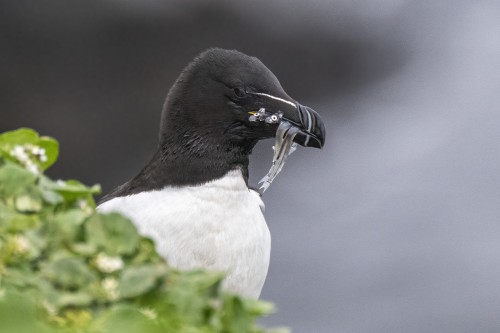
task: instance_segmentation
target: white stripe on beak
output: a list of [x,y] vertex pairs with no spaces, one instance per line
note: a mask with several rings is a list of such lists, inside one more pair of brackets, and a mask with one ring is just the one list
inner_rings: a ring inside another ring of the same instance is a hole
[[310,113],[307,109],[307,107],[305,110],[307,114],[308,120],[308,132],[310,132],[312,127],[312,118]]
[[296,108],[297,108],[296,104],[292,102],[275,96],[264,93],[254,92],[248,92],[249,94],[253,94],[263,96],[276,100],[286,103]]

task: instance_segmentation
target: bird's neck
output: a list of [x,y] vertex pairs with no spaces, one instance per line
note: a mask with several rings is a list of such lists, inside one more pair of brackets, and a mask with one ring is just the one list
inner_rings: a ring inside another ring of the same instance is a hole
[[118,196],[128,195],[144,191],[157,190],[170,186],[187,186],[200,185],[223,177],[232,170],[241,170],[245,183],[248,184],[248,172],[249,156],[256,142],[228,142],[209,136],[192,136],[184,135],[180,137],[167,137],[163,139],[157,151],[151,160],[136,177],[121,187],[121,193],[114,193]]
[[182,140],[165,141],[164,140],[155,156],[156,162],[154,168],[157,172],[158,179],[162,181],[162,186],[171,186],[197,185],[221,178],[231,170],[240,169],[246,182],[248,178],[249,154],[250,154],[254,144],[250,146],[232,142],[225,142],[221,140],[215,140],[207,136],[197,138],[187,137]]

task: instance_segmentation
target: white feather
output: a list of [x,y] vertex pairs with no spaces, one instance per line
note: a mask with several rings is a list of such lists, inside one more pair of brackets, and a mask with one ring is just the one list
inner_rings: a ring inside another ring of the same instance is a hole
[[247,188],[240,170],[233,170],[220,179],[199,186],[167,187],[161,190],[140,193],[124,197],[118,197],[104,203],[97,208],[101,212],[119,212],[131,219],[137,227],[140,233],[151,238],[155,241],[158,253],[164,257],[171,266],[181,269],[203,268],[227,272],[227,276],[223,284],[224,289],[249,297],[258,298],[264,283],[268,270],[271,244],[270,233],[261,210],[264,205],[258,194],[254,191]]

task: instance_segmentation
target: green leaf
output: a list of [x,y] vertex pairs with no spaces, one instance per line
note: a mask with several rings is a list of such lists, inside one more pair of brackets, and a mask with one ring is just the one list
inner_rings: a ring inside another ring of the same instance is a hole
[[46,136],[40,137],[37,132],[31,129],[22,128],[17,130],[6,132],[0,135],[0,150],[3,151],[3,155],[12,160],[17,160],[10,153],[15,146],[32,147],[38,147],[44,149],[44,157],[36,156],[32,154],[30,155],[30,159],[34,162],[43,170],[45,170],[53,164],[57,159],[59,151],[59,143],[54,139]]
[[58,191],[63,192],[79,194],[99,194],[101,190],[100,185],[94,185],[90,187],[88,187],[76,180],[67,180],[66,182],[65,180],[65,185],[61,186],[57,189]]
[[54,139],[50,137],[45,136],[41,136],[36,144],[42,148],[45,149],[47,160],[41,163],[42,170],[46,170],[49,167],[54,164],[57,159],[59,152],[59,143]]
[[15,202],[15,206],[18,211],[26,213],[31,213],[40,212],[42,209],[42,202],[41,198],[33,193],[27,193],[16,197]]
[[32,257],[39,257],[42,252],[43,251],[44,251],[47,245],[47,238],[41,233],[39,229],[32,229],[34,230],[29,230],[23,233],[28,241],[29,241],[30,245],[30,249]]
[[76,292],[60,292],[55,294],[54,305],[58,307],[75,306],[87,306],[91,304],[94,298],[88,292],[84,291],[78,291]]
[[0,193],[6,196],[12,196],[26,191],[27,187],[35,183],[37,177],[33,174],[22,167],[11,162],[7,162],[7,163],[0,167]]
[[42,333],[55,332],[55,330],[49,330],[41,321],[37,320],[36,300],[31,298],[24,292],[13,290],[3,290],[4,294],[0,299],[0,332],[11,333],[11,332],[22,333],[29,333],[33,332]]
[[129,255],[136,251],[140,238],[136,229],[130,220],[116,213],[109,214],[93,214],[85,224],[86,238],[90,243],[94,244],[100,249],[111,255]]
[[85,212],[77,209],[70,209],[70,210],[62,212],[56,215],[53,220],[58,229],[60,236],[64,239],[68,241],[75,241],[81,230],[82,225],[87,216]]
[[29,270],[21,267],[14,267],[10,268],[6,268],[3,274],[3,282],[8,286],[14,286],[21,289],[24,289],[30,286],[34,286],[36,283],[36,276],[32,274],[29,274]]
[[49,204],[54,205],[56,205],[63,202],[64,200],[63,196],[58,193],[54,191],[47,190],[41,189],[41,195],[44,201]]
[[174,275],[175,281],[176,284],[182,287],[182,289],[191,289],[206,292],[210,296],[215,296],[218,292],[224,276],[222,272],[211,271],[197,270],[191,270],[193,271],[182,272],[182,274],[178,274]]
[[95,195],[100,193],[101,189],[99,185],[94,185],[90,187],[86,186],[80,182],[75,180],[59,181],[54,181],[43,175],[40,179],[40,186],[43,191],[52,191],[57,193],[63,197],[65,201],[70,201],[78,199],[82,199],[87,200],[89,196]]
[[44,275],[51,281],[57,285],[67,288],[76,288],[85,286],[95,281],[97,277],[96,276],[82,258],[72,257],[67,257],[65,258],[61,258],[48,263],[43,269]]
[[160,256],[156,252],[154,243],[151,239],[144,237],[140,237],[137,254],[131,259],[131,264],[141,264],[147,262],[154,262],[163,261]]
[[2,234],[3,229],[7,229],[11,222],[15,217],[17,213],[14,208],[5,204],[1,201],[0,202],[0,234]]
[[92,255],[96,254],[98,252],[97,247],[93,244],[91,244],[83,242],[76,242],[76,241],[70,244],[70,248],[74,253],[82,256],[89,257]]
[[269,315],[275,313],[276,310],[274,304],[267,302],[258,300],[250,299],[245,299],[244,302],[244,306],[247,312],[255,317]]
[[35,214],[29,215],[19,213],[15,213],[9,216],[11,217],[6,222],[6,229],[11,232],[25,232],[36,227],[40,224],[40,216]]
[[[150,333],[160,333],[175,332],[171,330],[165,330],[157,326],[154,321],[149,320],[141,313],[139,308],[129,304],[120,304],[112,307],[105,315],[105,321],[101,330],[105,332],[141,333],[145,332]],[[209,333],[209,331],[188,330],[190,331],[178,331],[176,332],[189,333]]]
[[163,266],[159,265],[142,265],[135,267],[130,267],[124,270],[119,280],[118,291],[122,298],[129,298],[141,295],[153,289],[161,276],[165,274],[165,270]]
[[21,129],[5,132],[0,135],[0,149],[10,151],[14,145],[20,145],[28,143],[35,144],[38,140],[38,133],[32,129],[24,128],[19,128]]
[[64,198],[61,194],[56,191],[45,186],[47,182],[51,182],[47,177],[43,176],[40,179],[39,184],[39,188],[42,199],[47,203],[51,205],[56,205],[60,203],[64,202]]

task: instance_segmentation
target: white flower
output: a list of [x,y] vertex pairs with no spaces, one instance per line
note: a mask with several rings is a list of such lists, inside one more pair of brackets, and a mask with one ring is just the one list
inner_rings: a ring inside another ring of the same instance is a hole
[[59,178],[56,182],[57,185],[62,187],[65,186],[66,186],[66,182],[60,179]]
[[45,162],[48,160],[45,149],[38,146],[28,145],[25,147],[28,148],[34,156],[38,158],[41,162]]
[[119,294],[117,289],[118,285],[117,279],[110,277],[104,279],[101,283],[101,284],[107,295],[110,300],[115,300],[119,298]]
[[37,165],[36,165],[30,160],[28,160],[25,165],[28,171],[35,175],[38,175],[40,172]]
[[30,244],[27,238],[21,235],[15,235],[13,239],[13,249],[15,253],[20,254],[20,255],[25,254],[29,251],[30,247]]
[[29,160],[29,157],[24,147],[19,145],[17,145],[11,150],[10,155],[14,157],[21,162],[25,162]]
[[210,299],[210,304],[213,308],[218,309],[220,309],[222,307],[222,303],[220,299],[212,299],[211,301]]
[[38,146],[29,145],[28,148],[30,148],[32,154],[35,155],[39,155],[41,150],[42,149]]
[[23,146],[19,145],[14,146],[14,148],[10,151],[10,155],[15,158],[25,166],[27,170],[36,175],[40,174],[40,171],[37,165],[32,158],[34,157],[40,161],[45,162],[48,160],[45,149],[29,144]]
[[96,266],[101,272],[106,273],[111,273],[116,271],[122,269],[124,264],[122,259],[119,257],[111,257],[106,255],[102,253],[100,253],[97,257],[95,263],[96,261]]
[[155,320],[157,318],[157,314],[155,310],[150,308],[143,308],[138,311],[150,320]]
[[44,300],[43,302],[42,300],[42,305],[43,307],[47,312],[50,316],[55,316],[57,315],[57,311],[55,307],[51,304],[48,302]]
[[78,207],[82,210],[84,210],[88,208],[88,202],[86,200],[82,199],[81,199],[77,201]]
[[81,199],[77,201],[77,204],[78,206],[85,214],[90,215],[93,213],[93,209],[89,206],[88,201],[83,199]]

